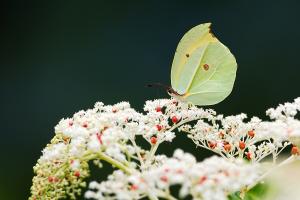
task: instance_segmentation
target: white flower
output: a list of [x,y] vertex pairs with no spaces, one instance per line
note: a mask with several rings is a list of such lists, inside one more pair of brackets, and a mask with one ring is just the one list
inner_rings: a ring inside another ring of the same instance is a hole
[[111,156],[111,157],[116,159],[117,160],[121,161],[121,162],[126,160],[125,155],[123,154],[118,146],[119,145],[112,145],[108,147],[106,151],[107,155]]
[[43,150],[43,154],[41,158],[41,161],[46,160],[44,161],[49,161],[58,160],[65,156],[64,155],[64,154],[68,146],[63,143],[57,143],[59,144],[55,144]]
[[[163,162],[158,166],[154,165],[149,169],[141,172],[134,172],[131,176],[119,171],[114,172],[107,180],[96,185],[96,183],[90,184],[90,189],[96,189],[95,193],[103,195],[103,197],[94,199],[103,199],[107,196],[111,197],[115,196],[116,199],[134,199],[139,196],[148,195],[160,196],[164,194],[162,191],[167,190],[173,185],[181,184],[180,195],[183,198],[189,194],[193,195],[194,199],[201,196],[203,200],[220,199],[226,199],[228,192],[234,192],[256,181],[259,172],[256,166],[247,164],[241,160],[237,160],[233,163],[215,156],[205,160],[203,162],[197,163],[195,158],[191,154],[185,153],[181,150],[177,149],[172,158],[165,158]],[[88,191],[86,197],[95,198]]]
[[99,137],[101,136],[93,135],[92,135],[89,140],[88,145],[87,145],[89,150],[93,151],[91,152],[96,152],[100,151],[101,143]]

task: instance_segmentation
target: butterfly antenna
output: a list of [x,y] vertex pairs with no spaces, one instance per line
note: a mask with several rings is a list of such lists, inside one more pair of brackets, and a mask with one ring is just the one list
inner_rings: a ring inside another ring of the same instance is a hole
[[159,83],[150,83],[152,84],[147,84],[146,87],[152,87],[161,88],[168,89],[169,87],[169,86]]

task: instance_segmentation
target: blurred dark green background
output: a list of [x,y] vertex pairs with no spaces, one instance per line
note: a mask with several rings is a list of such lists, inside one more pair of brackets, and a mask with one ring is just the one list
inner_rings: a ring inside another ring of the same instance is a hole
[[[242,112],[263,117],[266,109],[281,102],[289,101],[300,95],[299,86],[300,61],[299,57],[300,47],[300,4],[296,1],[276,1],[272,0],[258,1],[235,0],[205,1],[145,1],[141,0],[131,1],[65,1],[11,1],[1,4],[1,33],[0,42],[1,54],[0,67],[1,143],[0,200],[19,200],[28,198],[32,175],[32,167],[40,155],[41,151],[53,136],[53,128],[62,117],[70,116],[78,110],[92,107],[97,100],[109,104],[121,101],[130,101],[134,108],[141,110],[145,100],[166,97],[165,92],[143,87],[148,83],[155,82],[170,83],[170,68],[176,46],[184,33],[193,26],[208,21],[212,22],[215,35],[233,51],[239,65],[236,83],[232,94],[220,104],[212,107],[220,113],[235,114]],[[190,141],[184,142],[181,138],[176,140],[174,146],[181,146],[188,151],[195,147]],[[203,155],[197,148],[198,159]],[[172,149],[171,145],[166,145],[166,150]]]

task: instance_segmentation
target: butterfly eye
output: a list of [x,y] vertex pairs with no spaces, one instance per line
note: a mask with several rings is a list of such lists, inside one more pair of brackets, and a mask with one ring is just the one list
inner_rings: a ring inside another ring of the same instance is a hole
[[188,54],[186,54],[187,59],[190,55]]

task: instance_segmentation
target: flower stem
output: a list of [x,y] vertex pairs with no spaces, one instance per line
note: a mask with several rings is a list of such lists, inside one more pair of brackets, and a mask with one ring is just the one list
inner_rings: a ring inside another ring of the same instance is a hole
[[130,140],[134,147],[139,160],[142,167],[144,166],[144,162],[142,157],[140,153],[140,150],[137,145],[135,141],[135,139],[132,139]]
[[[155,145],[151,147],[150,153],[149,160],[153,160],[152,159],[156,152],[160,143],[156,143]],[[176,124],[169,129],[168,131],[172,131],[179,127],[180,126],[188,122],[193,121],[195,120],[184,120],[182,121],[177,124]]]
[[160,200],[154,195],[150,194],[148,195],[150,200]]
[[114,166],[118,168],[128,174],[131,174],[131,170],[120,162],[114,159],[109,156],[105,155],[104,153],[100,152],[101,153],[97,153],[97,154],[100,159],[104,160]]
[[120,162],[116,160],[109,156],[108,156],[101,152],[96,152],[98,153],[93,153],[89,154],[83,158],[85,158],[85,160],[92,160],[97,158],[105,161],[109,163],[113,166],[118,168],[128,174],[130,174],[133,172],[130,169]]
[[170,200],[178,200],[170,194],[169,193],[165,195],[165,199]]

